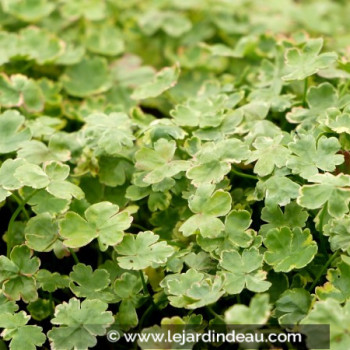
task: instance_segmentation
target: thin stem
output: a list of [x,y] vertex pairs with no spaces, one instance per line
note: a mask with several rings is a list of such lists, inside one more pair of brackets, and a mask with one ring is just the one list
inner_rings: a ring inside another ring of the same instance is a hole
[[49,297],[51,312],[51,314],[53,314],[55,310],[55,303],[53,299],[52,293],[50,291],[49,293]]
[[141,225],[134,223],[133,224],[132,222],[131,227],[133,227],[137,228],[143,231],[148,231],[148,229]]
[[320,212],[319,223],[320,231],[323,231],[324,222],[324,218],[325,214],[327,211],[328,204],[326,201],[326,203],[322,209],[321,214]]
[[319,235],[319,241],[320,251],[322,251],[327,254],[327,241],[325,238],[325,237],[322,232],[323,232],[324,225],[325,213],[327,212],[327,208],[328,204],[327,202],[322,209],[319,215],[318,231]]
[[153,307],[156,307],[156,305],[151,294],[150,293],[147,287],[147,285],[144,277],[143,272],[142,270],[139,270],[140,277],[142,282],[143,290],[144,294],[149,297],[150,300]]
[[186,245],[184,244],[182,244],[178,242],[172,241],[172,242],[170,241],[168,242],[167,243],[167,244],[178,247],[182,248],[186,248]]
[[[27,203],[38,191],[39,190],[34,190],[30,195],[25,198],[12,215],[9,222],[7,232],[7,236],[10,237],[13,230],[13,226],[15,222],[15,221],[19,214],[23,209]],[[7,257],[9,257],[12,249],[12,247],[9,241],[7,243]]]
[[223,317],[215,312],[212,307],[213,306],[207,305],[206,308],[210,313],[222,322],[225,323],[225,321]]
[[[158,309],[159,311],[159,306],[163,301],[164,303],[164,299],[161,299],[156,303],[153,302],[146,310],[141,317],[140,321],[139,322],[139,329],[141,329],[144,322],[144,321],[148,315],[153,309]],[[195,310],[190,310],[193,311]]]
[[338,255],[339,255],[340,251],[337,251],[331,255],[325,264],[319,272],[314,281],[308,290],[309,292],[313,291],[313,290],[319,281],[322,276],[330,265]]
[[70,253],[74,260],[76,264],[79,264],[80,262],[76,254],[72,248],[68,248]]
[[323,131],[325,132],[322,132],[317,136],[316,141],[317,146],[318,144],[319,139],[323,136],[325,136],[331,132]]
[[140,321],[139,322],[139,329],[141,329],[146,318],[149,314],[154,308],[154,306],[152,303],[146,310],[141,317]]
[[346,82],[341,90],[340,94],[341,98],[346,92],[348,88],[350,83],[350,79],[348,79],[347,82]]
[[150,296],[149,290],[148,290],[146,282],[144,277],[143,272],[142,270],[139,270],[140,277],[142,282],[143,290],[144,294],[148,296]]
[[240,177],[245,178],[251,179],[253,180],[257,180],[255,181],[259,180],[257,176],[254,175],[246,174],[237,170],[233,168],[232,167],[231,172],[234,174]]
[[178,103],[178,102],[171,94],[168,90],[165,92],[165,95],[170,101],[173,105],[177,105]]
[[303,98],[302,103],[303,107],[306,107],[306,98],[308,86],[308,78],[305,78],[304,81],[304,87]]
[[24,73],[29,69],[32,67],[33,63],[32,61],[31,61],[26,64],[27,65],[22,66],[22,73]]
[[[10,195],[14,198],[18,205],[22,205],[23,202],[21,198],[14,193],[13,193]],[[30,218],[30,217],[26,209],[25,208],[24,206],[22,209],[22,210],[24,214],[25,215],[27,220],[31,219]]]

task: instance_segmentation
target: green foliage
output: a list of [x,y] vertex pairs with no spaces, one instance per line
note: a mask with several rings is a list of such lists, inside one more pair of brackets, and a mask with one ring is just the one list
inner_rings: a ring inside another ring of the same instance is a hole
[[302,177],[307,179],[318,173],[318,169],[325,171],[333,172],[338,164],[342,164],[344,160],[342,155],[336,154],[340,148],[340,144],[337,139],[332,137],[328,138],[321,136],[317,141],[317,147],[316,142],[312,135],[302,135],[299,139],[289,144],[289,148],[294,155],[290,156],[286,165],[292,170],[293,174],[298,174]]
[[296,80],[302,80],[316,73],[321,69],[329,67],[337,59],[337,55],[333,52],[329,52],[320,54],[323,45],[323,41],[322,37],[317,39],[312,39],[307,41],[302,49],[303,50],[295,49],[295,48],[287,50],[286,57],[287,68],[290,72],[282,78],[287,81]]
[[264,259],[268,264],[273,266],[276,272],[288,272],[295,268],[301,268],[307,265],[314,257],[317,252],[317,246],[316,242],[312,240],[312,237],[308,229],[302,230],[297,227],[292,230],[287,227],[283,227],[280,229],[271,229],[267,234],[264,243],[267,248],[267,250],[264,255]]
[[7,111],[0,115],[0,130],[1,134],[0,153],[4,154],[9,153],[15,151],[19,148],[22,143],[30,139],[31,137],[30,128],[23,128],[23,124],[25,119],[19,112],[15,111]]
[[192,216],[183,223],[179,229],[185,237],[196,233],[197,229],[203,237],[214,237],[224,230],[224,225],[218,217],[223,216],[229,212],[231,205],[231,198],[229,193],[219,190],[213,192],[215,187],[212,185],[203,185],[198,187],[195,194],[190,197],[188,201],[189,208],[196,214]]
[[176,84],[178,77],[180,73],[180,69],[178,65],[173,66],[175,67],[168,67],[164,68],[154,76],[151,82],[147,82],[137,87],[130,97],[137,100],[157,97],[165,91],[172,87]]
[[85,246],[95,238],[98,238],[102,250],[105,250],[107,246],[119,243],[123,238],[123,231],[129,227],[132,219],[127,212],[118,213],[119,207],[109,202],[102,202],[91,205],[84,213],[86,219],[83,219],[79,214],[69,211],[65,216],[60,223],[60,235],[65,239],[64,243],[67,247],[74,248]]
[[125,235],[121,243],[115,248],[117,253],[122,256],[117,258],[120,267],[127,269],[141,270],[150,266],[157,267],[165,263],[169,257],[173,254],[174,249],[165,242],[158,242],[159,236],[150,231],[146,231],[144,232],[139,232],[136,236],[131,234]]
[[293,324],[297,323],[307,315],[311,306],[312,300],[310,293],[303,289],[299,288],[296,288],[285,291],[276,302],[276,308],[275,313],[279,320],[280,324]]
[[11,313],[2,313],[0,316],[0,327],[4,329],[2,335],[4,340],[10,340],[10,350],[19,350],[25,348],[30,350],[34,350],[45,342],[46,338],[42,332],[42,328],[35,325],[26,325],[31,318],[23,311],[15,314]]
[[344,349],[347,345],[349,340],[349,336],[344,330],[348,327],[349,323],[349,304],[348,302],[343,306],[333,298],[330,298],[324,301],[318,301],[315,303],[313,308],[310,312],[301,322],[303,324],[330,324],[330,337],[333,350],[338,350]]
[[106,270],[98,269],[93,272],[91,267],[83,264],[79,264],[74,266],[72,271],[69,276],[71,280],[70,284],[70,288],[74,294],[78,297],[83,297],[89,299],[95,299],[108,300],[112,298],[112,294],[107,289],[110,283],[109,274]]
[[266,278],[266,272],[262,271],[262,267],[263,257],[255,247],[243,250],[242,257],[237,251],[224,251],[221,257],[220,266],[225,270],[223,274],[225,277],[225,291],[230,294],[237,294],[242,292],[243,288],[246,288],[254,292],[264,292],[271,286],[271,282],[264,281]]
[[224,278],[221,276],[215,276],[215,277],[201,273],[193,269],[189,269],[186,273],[176,274],[172,274],[165,277],[161,283],[161,285],[164,289],[166,294],[167,294],[171,305],[178,308],[196,309],[206,305],[209,305],[217,301],[224,293],[223,286]]
[[258,294],[252,298],[249,307],[245,305],[240,304],[236,304],[226,310],[225,315],[225,319],[226,323],[231,324],[255,325],[258,324],[265,324],[269,317],[271,312],[271,306],[269,303],[269,298],[267,294]]
[[64,88],[67,92],[69,94],[76,97],[84,97],[100,93],[109,90],[111,83],[108,73],[107,60],[97,57],[90,59],[86,58],[79,63],[70,67],[68,67],[64,75],[62,75],[61,80]]
[[350,270],[350,76],[348,2],[325,0],[286,1],[140,0],[0,0],[0,205],[2,245],[0,259],[0,344],[15,350],[101,348],[109,326],[124,331],[148,332],[165,330],[168,325],[196,325],[202,332],[208,325],[227,322],[242,324],[322,323],[331,324],[331,349],[348,349]]
[[5,256],[0,256],[0,280],[2,284],[3,293],[11,300],[17,300],[22,299],[26,302],[33,301],[37,299],[36,281],[33,276],[38,269],[41,261],[36,257],[31,257],[32,253],[28,247],[24,245],[14,247],[10,255],[10,259]]
[[106,328],[112,324],[114,320],[111,312],[106,310],[109,305],[99,300],[86,300],[81,303],[77,298],[71,298],[68,303],[65,302],[57,306],[55,312],[55,317],[50,321],[55,325],[59,325],[48,332],[48,337],[52,343],[54,348],[59,348],[73,349],[75,348],[84,349],[95,346],[97,342],[96,336],[105,334]]

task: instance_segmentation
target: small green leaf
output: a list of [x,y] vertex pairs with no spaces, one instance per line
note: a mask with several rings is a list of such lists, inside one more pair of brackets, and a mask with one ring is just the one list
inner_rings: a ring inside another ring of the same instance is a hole
[[67,247],[76,248],[84,246],[90,242],[97,237],[104,251],[107,246],[117,244],[123,239],[124,231],[125,230],[130,227],[132,219],[127,212],[118,213],[119,207],[109,202],[100,202],[89,207],[85,212],[85,216],[86,220],[76,213],[74,212],[68,212],[60,223],[60,235],[65,239],[64,243]]
[[57,198],[48,193],[46,190],[40,190],[33,195],[28,202],[31,206],[33,211],[37,214],[49,213],[51,215],[55,215],[64,212],[68,210],[69,202],[68,200]]
[[224,270],[223,274],[225,278],[224,288],[227,293],[232,294],[240,294],[244,288],[252,291],[261,293],[267,290],[271,286],[271,282],[265,281],[267,273],[262,270],[263,257],[256,248],[244,249],[242,255],[235,251],[223,251],[221,255],[220,265]]
[[64,42],[60,40],[52,34],[43,29],[35,27],[27,27],[20,31],[19,44],[19,50],[20,54],[26,56],[30,59],[34,59],[39,64],[44,64],[52,62],[61,55],[64,51],[65,46]]
[[21,145],[23,143],[31,138],[31,133],[29,128],[23,128],[23,125],[25,118],[20,114],[16,111],[9,110],[0,115],[0,153],[3,154],[12,152],[17,150]]
[[29,304],[27,308],[31,315],[33,319],[37,321],[41,321],[47,318],[52,314],[54,309],[54,302],[48,299],[40,299],[40,298],[35,301]]
[[343,218],[330,220],[324,227],[324,235],[328,235],[332,251],[340,250],[346,252],[350,249],[350,216],[346,214]]
[[66,180],[70,172],[69,166],[55,161],[52,161],[45,164],[45,168],[44,169],[50,180],[50,184],[48,185],[46,189],[48,192],[56,197],[69,200],[73,197],[80,199],[84,198],[84,192],[76,185]]
[[61,78],[64,89],[66,90],[68,94],[77,97],[86,97],[104,92],[110,89],[111,85],[111,81],[106,60],[98,57],[92,58],[85,58],[78,64],[68,67],[65,73]]
[[13,300],[22,300],[27,303],[36,300],[38,296],[36,288],[35,280],[33,276],[38,269],[41,261],[36,257],[31,257],[32,253],[26,245],[22,245],[14,247],[10,255],[10,259],[4,256],[0,256],[0,282],[2,285],[3,292],[8,299]]
[[238,304],[235,305],[226,310],[225,315],[225,322],[228,324],[257,325],[265,324],[269,318],[271,313],[271,306],[269,303],[269,298],[267,294],[256,294],[251,300],[249,306]]
[[164,139],[159,139],[154,145],[154,150],[149,148],[142,148],[135,154],[136,162],[135,166],[139,169],[147,172],[142,180],[146,183],[151,184],[159,183],[166,178],[170,178],[182,171],[186,171],[189,165],[187,161],[181,160],[173,160],[176,148],[176,144],[174,140],[168,141]]
[[75,349],[85,349],[96,346],[97,341],[96,336],[103,336],[106,332],[106,328],[110,326],[114,321],[111,311],[106,311],[108,305],[100,300],[86,300],[80,303],[79,299],[71,298],[68,303],[64,302],[56,307],[55,316],[51,321],[52,324],[59,325],[48,332],[48,338],[50,339],[53,348],[70,350]]
[[340,148],[340,142],[334,137],[328,138],[324,136],[318,139],[317,144],[315,138],[311,135],[301,135],[300,138],[289,144],[288,147],[293,153],[293,155],[289,157],[286,166],[291,169],[294,174],[298,174],[307,179],[314,175],[318,174],[318,169],[325,171],[333,172],[337,165],[344,163],[344,158],[341,154],[336,154]]
[[286,290],[280,297],[276,302],[276,308],[275,313],[279,320],[279,324],[296,324],[308,314],[312,302],[312,298],[309,292],[303,289],[299,288],[294,289]]
[[340,97],[338,92],[333,85],[327,82],[325,82],[315,86],[313,86],[308,89],[306,97],[307,104],[309,109],[298,107],[293,108],[291,112],[287,113],[286,118],[290,123],[302,123],[300,124],[313,128],[318,121],[322,121],[327,122],[327,118],[326,115],[328,115],[327,110],[334,110],[334,108],[340,109],[349,104],[349,96],[347,95]]
[[193,269],[189,269],[186,273],[169,275],[161,282],[161,286],[164,288],[166,293],[172,306],[180,308],[194,309],[215,303],[224,293],[222,289],[223,285],[223,276],[211,276],[200,273]]
[[87,27],[86,40],[86,46],[88,50],[94,53],[100,54],[108,56],[115,56],[121,54],[124,50],[124,43],[122,33],[114,26],[104,23],[103,25],[95,24],[91,24]]
[[62,16],[70,20],[75,20],[83,17],[87,19],[92,21],[96,21],[103,20],[106,15],[106,3],[98,0],[81,0],[77,2],[73,2],[69,0],[62,0],[63,5],[61,9]]
[[60,231],[60,235],[65,239],[64,244],[68,247],[75,248],[85,246],[98,236],[96,229],[88,224],[88,222],[74,212],[68,212],[65,216],[63,220],[59,223]]
[[197,189],[196,193],[189,198],[189,207],[195,214],[188,219],[181,225],[179,229],[185,237],[195,234],[198,230],[203,237],[216,237],[225,227],[221,220],[217,218],[225,215],[230,211],[232,201],[231,196],[227,192],[220,190],[213,192],[214,188],[212,185],[202,185]]
[[50,183],[50,181],[46,173],[39,166],[34,164],[26,163],[17,168],[14,174],[15,178],[21,182],[22,186],[26,186],[31,187],[35,189],[39,189],[44,188]]
[[25,78],[18,75],[16,77],[17,82],[16,83],[17,85],[21,84],[22,86],[20,91],[22,96],[23,102],[23,108],[30,112],[40,112],[44,109],[45,99],[42,91],[40,87],[34,80]]
[[108,301],[108,297],[110,298],[112,297],[111,293],[107,293],[106,289],[110,283],[109,274],[106,270],[100,269],[93,271],[91,266],[87,266],[83,264],[78,264],[73,267],[73,270],[70,274],[70,288],[74,294],[78,297],[83,297],[89,299],[99,299],[104,301]]
[[257,161],[254,167],[254,172],[263,177],[272,173],[275,167],[281,168],[286,165],[286,163],[289,158],[290,152],[286,146],[283,141],[283,135],[279,135],[273,138],[265,137],[259,137],[254,141],[253,145],[256,150],[252,151],[250,156],[246,162],[247,164],[257,160]]
[[172,67],[168,67],[164,68],[156,74],[153,80],[140,86],[136,88],[131,96],[134,100],[139,100],[156,97],[160,95],[165,91],[171,88],[176,85],[180,72],[180,68],[177,64]]
[[121,158],[113,157],[101,157],[99,160],[99,174],[100,182],[108,186],[113,187],[123,185],[130,176],[133,170],[133,166],[128,162]]
[[84,134],[87,141],[92,147],[96,148],[97,152],[103,151],[110,155],[118,155],[123,148],[124,147],[132,147],[134,138],[131,127],[132,127],[131,121],[127,114],[123,113],[112,113],[108,115],[100,113],[90,114],[85,120],[86,124]]
[[[321,324],[326,324],[330,325],[330,348],[336,350],[346,349],[350,341],[350,337],[346,332],[349,322],[349,309],[350,305],[348,301],[343,307],[335,300],[331,298],[324,301],[317,301],[313,306],[311,311],[300,323],[306,325],[310,324],[314,325]],[[317,344],[317,338],[312,329],[309,328],[310,334],[306,331],[309,329],[305,327],[305,333],[312,342]]]
[[320,300],[325,300],[330,297],[331,297],[342,303],[346,301],[350,296],[350,266],[349,262],[343,254],[342,258],[338,264],[336,269],[329,269],[327,272],[327,282],[321,287],[316,287],[316,294]]
[[159,236],[150,231],[144,231],[146,232],[141,232],[136,235],[128,234],[125,235],[123,241],[115,248],[118,254],[123,255],[117,258],[117,260],[120,266],[125,269],[140,270],[150,266],[155,267],[165,264],[167,260],[173,253],[174,249],[165,242],[158,242]]
[[14,301],[10,301],[2,294],[0,294],[0,315],[5,313],[9,313],[11,314],[17,311],[19,307],[18,306]]
[[219,183],[231,169],[231,163],[239,163],[248,158],[249,154],[248,146],[238,139],[231,139],[229,140],[224,140],[216,143],[212,142],[209,142],[203,145],[198,153],[196,153],[194,157],[195,161],[186,174],[188,178],[193,180],[192,183],[196,185],[204,183]]
[[55,242],[58,238],[58,225],[48,213],[44,213],[36,216],[30,219],[27,223],[25,230],[26,243],[28,247],[37,251],[43,252],[47,252],[52,250]]
[[43,18],[48,16],[55,8],[55,4],[50,3],[46,0],[4,0],[2,2],[3,10],[7,13],[11,14],[11,15],[16,17],[20,20],[28,22],[35,22]]
[[125,272],[115,281],[114,286],[115,292],[122,300],[128,299],[132,300],[135,304],[135,306],[140,296],[138,294],[142,289],[143,287],[141,279],[138,274],[137,274],[133,272]]
[[219,43],[220,44],[209,45],[204,43],[200,45],[202,47],[210,52],[210,54],[215,56],[230,57],[240,58],[242,55],[239,51],[229,47],[229,46]]
[[45,335],[42,332],[42,328],[35,325],[27,325],[27,323],[31,318],[23,311],[16,314],[5,313],[0,314],[0,327],[5,329],[1,334],[4,340],[10,340],[10,350],[21,350],[25,349],[32,350],[36,350],[37,348],[42,346],[46,339]]
[[328,113],[327,112],[327,117],[325,121],[325,125],[334,131],[339,134],[344,133],[350,134],[350,114],[346,113],[342,113],[339,111],[332,111]]
[[300,185],[289,178],[285,176],[274,175],[269,178],[265,181],[261,180],[258,183],[256,187],[256,193],[260,192],[264,193],[266,205],[271,206],[279,205],[282,206],[287,205],[293,199],[297,198],[299,194]]
[[41,289],[48,292],[53,292],[59,289],[67,288],[69,284],[69,280],[67,276],[60,275],[60,274],[56,272],[52,273],[49,271],[44,269],[40,269],[36,274],[36,279]]
[[308,213],[304,210],[297,204],[295,202],[291,202],[285,206],[284,213],[279,206],[267,206],[262,209],[261,214],[261,219],[269,223],[267,224],[261,225],[259,233],[265,237],[269,230],[275,228],[280,228],[286,226],[292,228],[299,227],[303,228],[308,217]]
[[15,178],[14,174],[17,168],[18,168],[26,162],[21,159],[7,159],[7,160],[3,162],[0,168],[0,184],[4,189],[9,190],[16,190],[22,187],[22,186],[21,182],[17,179]]
[[228,235],[229,239],[235,244],[243,248],[249,247],[252,242],[254,238],[254,234],[252,230],[247,230],[252,222],[250,213],[245,210],[233,210],[226,216],[225,223],[225,231]]
[[133,304],[128,300],[124,301],[122,301],[119,306],[118,312],[116,316],[116,324],[117,324],[121,327],[129,329],[137,326],[139,319],[138,321],[138,316],[135,308]]
[[316,184],[309,185],[305,185],[301,188],[300,195],[297,200],[298,204],[309,209],[318,209],[326,203],[328,203],[327,209],[329,214],[334,217],[340,218],[349,211],[350,193],[348,186],[350,186],[350,176],[341,174],[335,176],[329,173],[315,175],[309,179],[310,182],[314,182]]
[[39,164],[50,161],[60,161],[64,162],[70,159],[70,151],[66,149],[58,149],[50,142],[48,146],[42,142],[36,140],[32,140],[23,143],[17,153],[19,158],[22,158],[33,164]]
[[69,166],[55,161],[52,161],[45,164],[45,171],[51,181],[61,181],[65,180],[68,176],[70,172],[70,170]]
[[302,50],[297,49],[293,48],[288,50],[286,54],[286,62],[289,69],[289,73],[281,78],[286,81],[297,80],[302,80],[316,73],[320,70],[328,67],[337,60],[337,54],[333,52],[329,52],[320,54],[323,45],[323,41],[322,37],[317,39],[312,39],[308,40]]
[[288,272],[295,268],[299,269],[305,266],[311,262],[317,252],[317,246],[316,242],[312,240],[312,235],[310,234],[310,230],[306,229],[302,231],[301,228],[297,227],[292,230],[287,227],[283,227],[280,229],[271,229],[264,240],[264,243],[268,250],[264,253],[264,259],[268,264],[273,266],[276,272]]
[[4,73],[0,73],[0,102],[1,106],[8,107],[13,107],[20,106],[23,102],[23,97],[15,84],[14,80],[13,82],[13,77],[7,77]]
[[12,57],[15,56],[18,50],[18,37],[15,33],[11,33],[7,32],[3,31],[5,32],[0,32],[0,45],[5,49],[1,50],[0,57],[0,64],[2,65],[9,62]]
[[145,13],[140,17],[139,21],[139,25],[142,31],[147,35],[151,35],[161,29],[167,34],[172,37],[179,37],[187,32],[191,29],[192,25],[190,20],[189,20],[179,12],[171,11],[166,11],[150,10],[149,12]]
[[122,300],[119,306],[117,315],[116,316],[116,324],[124,329],[128,330],[133,327],[136,327],[139,321],[138,316],[136,310],[138,304],[142,298],[142,294],[138,294],[143,288],[141,280],[138,274],[127,272],[123,273],[121,277],[115,281],[114,288],[115,286],[115,292]]

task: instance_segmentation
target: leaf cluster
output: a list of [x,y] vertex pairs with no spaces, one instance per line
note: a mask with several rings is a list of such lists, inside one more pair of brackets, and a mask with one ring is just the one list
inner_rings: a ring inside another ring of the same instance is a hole
[[2,338],[11,350],[42,349],[79,350],[103,346],[103,338],[111,326],[122,332],[159,330],[172,323],[177,325],[194,324],[202,330],[209,324],[284,324],[331,323],[331,349],[342,350],[349,344],[350,299],[350,57],[345,47],[348,40],[350,4],[345,1],[298,1],[130,0],[0,0],[0,207],[2,244],[0,248],[0,324]]

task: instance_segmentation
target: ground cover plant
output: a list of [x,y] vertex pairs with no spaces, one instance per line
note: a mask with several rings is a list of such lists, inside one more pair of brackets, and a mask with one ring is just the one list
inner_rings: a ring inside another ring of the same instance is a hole
[[[350,100],[349,2],[345,1],[237,0],[1,0],[0,27],[0,226],[3,239],[0,249],[0,327],[2,331],[1,349],[21,350],[50,349],[64,350],[96,348],[117,349],[145,348],[144,344],[107,343],[106,332],[112,326],[120,331],[150,332],[168,324],[192,324],[203,330],[209,324],[330,324],[331,350],[348,350],[350,322]],[[221,344],[191,344],[190,349],[226,348]],[[273,344],[266,344],[264,349],[274,349]]]

